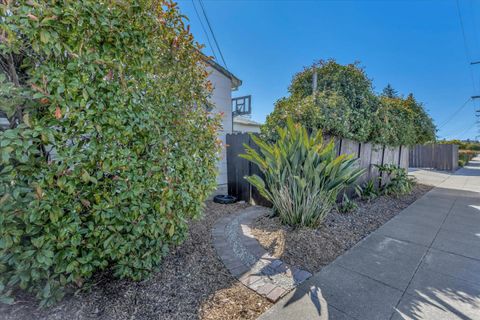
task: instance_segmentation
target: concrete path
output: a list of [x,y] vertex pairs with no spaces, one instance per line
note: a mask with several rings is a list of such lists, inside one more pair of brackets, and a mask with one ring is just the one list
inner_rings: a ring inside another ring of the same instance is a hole
[[434,179],[437,186],[424,196],[325,268],[284,297],[259,319],[263,320],[302,319],[363,319],[367,320],[380,319],[443,319],[480,319],[480,159],[476,159],[470,165],[443,179]]
[[418,182],[426,185],[437,186],[442,183],[454,174],[453,172],[445,171],[440,171],[427,169],[409,168],[409,175],[414,177]]

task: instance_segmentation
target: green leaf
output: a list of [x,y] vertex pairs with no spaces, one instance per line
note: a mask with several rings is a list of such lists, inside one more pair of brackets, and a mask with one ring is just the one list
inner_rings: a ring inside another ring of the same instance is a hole
[[32,238],[31,241],[34,246],[34,247],[39,248],[43,245],[45,238],[43,237],[39,237],[37,238]]
[[87,171],[83,171],[82,175],[81,177],[84,182],[89,182],[91,179],[91,177]]
[[0,303],[11,305],[14,304],[14,298],[7,296],[0,295]]
[[14,149],[12,147],[8,146],[6,147],[1,149],[1,158],[3,163],[8,163],[11,154]]
[[50,34],[49,32],[45,30],[41,30],[40,33],[40,38],[41,42],[46,43],[48,43],[50,39]]

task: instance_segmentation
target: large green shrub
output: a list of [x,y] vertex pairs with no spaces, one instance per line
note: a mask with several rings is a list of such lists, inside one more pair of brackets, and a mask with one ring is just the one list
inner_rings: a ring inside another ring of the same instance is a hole
[[[295,75],[289,88],[290,96],[279,100],[275,105],[275,109],[267,118],[266,123],[262,128],[262,133],[270,139],[275,139],[276,127],[284,126],[287,117],[291,117],[310,129],[316,129],[321,128],[325,133],[361,141],[367,141],[373,129],[374,123],[371,115],[376,109],[378,102],[373,92],[371,82],[366,76],[365,72],[357,64],[341,65],[332,60],[322,61],[300,72]],[[313,94],[312,82],[314,69],[317,70],[318,78],[317,91]]]
[[[436,129],[432,120],[425,111],[422,105],[411,94],[406,98],[400,97],[390,85],[380,96],[374,93],[371,81],[367,76],[364,70],[357,64],[340,65],[333,60],[319,62],[295,75],[289,88],[290,95],[277,101],[274,110],[267,118],[266,123],[262,128],[262,134],[271,140],[277,139],[276,128],[284,126],[287,118],[291,118],[312,130],[321,129],[324,133],[363,142],[372,142],[384,145],[396,146],[403,145],[412,145],[435,140]],[[317,70],[317,89],[314,93],[312,86],[314,70]]]
[[218,119],[204,110],[209,86],[198,47],[173,2],[152,0],[120,1],[85,0],[81,1],[33,1],[2,1],[0,45],[3,75],[0,86],[2,110],[8,115],[12,128],[0,133],[1,174],[0,178],[0,297],[9,302],[11,290],[18,286],[34,292],[43,304],[60,299],[67,286],[80,286],[97,270],[110,268],[116,276],[141,279],[157,267],[171,244],[180,243],[186,236],[187,220],[201,213],[203,202],[215,186]]
[[245,177],[249,182],[258,189],[261,194],[272,203],[275,211],[279,216],[282,222],[289,225],[304,226],[318,226],[335,204],[339,192],[354,182],[364,171],[356,167],[356,159],[351,155],[336,156],[333,140],[325,145],[320,131],[310,136],[305,128],[288,119],[286,127],[278,129],[278,140],[274,143],[270,143],[252,135],[254,141],[260,149],[260,153],[245,144],[246,153],[240,156],[258,165],[265,178],[265,180],[256,175]]

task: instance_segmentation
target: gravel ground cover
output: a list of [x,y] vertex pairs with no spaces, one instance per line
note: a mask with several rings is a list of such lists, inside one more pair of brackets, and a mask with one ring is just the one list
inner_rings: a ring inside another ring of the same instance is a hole
[[89,289],[82,292],[67,295],[64,300],[55,306],[47,309],[38,309],[36,299],[24,293],[17,294],[18,302],[12,306],[0,305],[0,319],[63,319],[79,320],[88,319],[102,320],[145,319],[202,319],[206,320],[255,319],[271,306],[270,302],[244,286],[231,276],[218,257],[211,243],[211,229],[216,220],[223,215],[235,213],[248,206],[244,204],[222,205],[207,201],[205,216],[200,220],[192,222],[188,239],[181,245],[173,249],[170,255],[165,258],[160,270],[149,278],[141,282],[113,279],[107,271],[97,275]]
[[431,186],[417,184],[411,194],[399,197],[381,196],[369,202],[357,201],[358,209],[351,213],[339,213],[336,209],[331,212],[318,229],[300,228],[296,229],[281,225],[278,218],[260,217],[252,225],[252,233],[264,248],[272,255],[291,265],[300,267],[312,273],[317,272],[362,239],[385,223],[432,188]]

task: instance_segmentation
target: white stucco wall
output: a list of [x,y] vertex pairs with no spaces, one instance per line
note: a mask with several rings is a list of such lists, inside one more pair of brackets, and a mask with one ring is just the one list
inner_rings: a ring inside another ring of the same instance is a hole
[[219,113],[223,112],[222,124],[222,128],[219,132],[219,137],[223,143],[223,147],[221,153],[221,158],[218,164],[217,189],[216,194],[227,194],[227,174],[226,143],[226,133],[232,133],[232,112],[231,108],[232,88],[232,83],[230,79],[212,67],[207,67],[207,69],[210,74],[208,78],[213,85],[213,90],[210,102],[215,106],[213,110],[214,113]]
[[244,133],[251,132],[255,133],[259,133],[261,132],[260,127],[260,125],[250,125],[239,123],[234,122],[233,125],[233,131],[235,132]]

